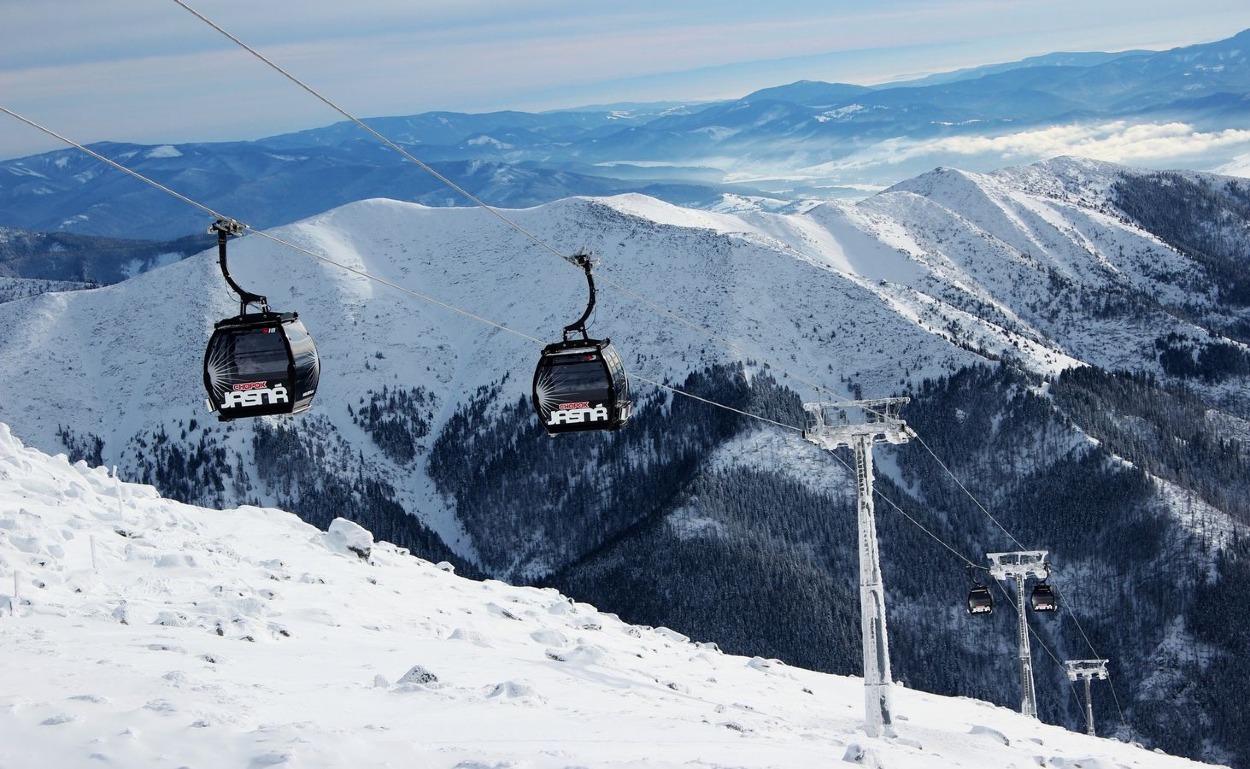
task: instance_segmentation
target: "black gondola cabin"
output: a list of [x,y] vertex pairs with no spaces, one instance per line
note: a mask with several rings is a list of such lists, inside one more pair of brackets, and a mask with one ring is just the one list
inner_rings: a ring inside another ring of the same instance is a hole
[[239,418],[298,413],[308,409],[316,392],[319,378],[319,360],[314,343],[296,313],[261,312],[245,314],[218,322],[206,350],[204,361],[204,383],[208,393],[209,408],[223,421]]
[[1030,602],[1032,610],[1036,612],[1055,612],[1058,608],[1057,599],[1051,586],[1044,582],[1035,585],[1030,595]]
[[993,597],[988,587],[979,584],[973,586],[970,591],[967,600],[967,612],[972,615],[985,614],[990,614],[993,610]]
[[[549,435],[600,430],[617,430],[626,423],[632,412],[628,381],[622,359],[608,339],[589,339],[585,325],[595,305],[595,291],[590,254],[580,252],[569,260],[583,269],[588,288],[588,303],[580,318],[564,328],[562,341],[547,345],[542,351],[533,379],[532,402],[540,422]],[[569,339],[572,334],[581,334],[581,339]]]
[[632,404],[629,399],[628,381],[621,358],[609,340],[582,339],[553,343],[543,348],[533,381],[533,405],[543,427],[551,435],[569,432],[620,429],[631,416]]
[[[208,230],[217,235],[219,266],[226,282],[239,297],[240,315],[216,322],[204,356],[203,375],[209,409],[223,422],[238,418],[298,413],[308,409],[316,392],[320,371],[318,354],[312,339],[295,312],[277,313],[270,310],[265,296],[245,290],[230,275],[227,259],[227,238],[242,234],[244,226],[230,219],[219,219]],[[248,312],[249,305],[258,305],[259,312]]]

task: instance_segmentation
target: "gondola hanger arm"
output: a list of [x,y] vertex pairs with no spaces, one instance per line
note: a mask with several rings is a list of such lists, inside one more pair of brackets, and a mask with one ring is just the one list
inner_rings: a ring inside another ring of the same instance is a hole
[[217,236],[219,259],[219,265],[223,276],[229,285],[240,297],[240,316],[246,314],[247,306],[251,304],[258,304],[264,312],[269,312],[267,297],[248,291],[240,286],[233,278],[229,272],[227,260],[227,241],[230,236],[240,236],[246,228],[240,222],[227,218],[220,218],[207,230],[210,234],[215,232]]
[[570,333],[579,332],[584,340],[589,338],[585,325],[586,321],[590,316],[595,306],[596,298],[595,287],[592,272],[593,264],[591,253],[580,251],[567,259],[573,264],[582,268],[586,277],[588,286],[588,303],[585,310],[577,321],[564,327],[563,332],[564,341],[568,342]]

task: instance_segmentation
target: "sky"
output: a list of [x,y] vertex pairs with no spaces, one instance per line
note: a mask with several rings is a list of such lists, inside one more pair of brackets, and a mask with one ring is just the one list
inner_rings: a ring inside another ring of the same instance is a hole
[[[0,706],[0,765],[10,769],[61,767],[227,767],[327,769],[377,767],[595,769],[759,769],[853,764],[901,769],[997,769],[1014,766],[1198,769],[1198,764],[1114,739],[1094,738],[971,698],[945,698],[893,685],[894,735],[874,738],[865,733],[862,679],[809,672],[774,660],[730,655],[668,629],[632,625],[550,590],[471,581],[386,543],[341,518],[323,533],[287,512],[251,507],[217,511],[161,499],[151,487],[117,482],[107,471],[28,449],[0,423]],[[1094,721],[1105,736],[1123,722],[1101,710]],[[1044,689],[1039,696],[1078,696]],[[1113,678],[1096,686],[1125,686]]]
[[[782,4],[747,0],[642,0],[613,4],[544,0],[505,4],[471,0],[452,3],[423,0],[358,0],[336,4],[289,0],[182,0],[185,4],[281,66],[354,116],[371,117],[435,111],[545,110],[630,101],[707,101],[742,96],[754,90],[804,79],[873,84],[1058,51],[1164,49],[1226,38],[1250,26],[1250,5],[1241,0],[1144,0],[1130,4],[1120,0],[889,0],[867,3],[846,0],[793,0]],[[0,104],[77,142],[128,141],[150,144],[251,139],[338,122],[342,116],[273,71],[174,0],[113,0],[104,4],[74,0],[5,0],[0,16]],[[62,143],[6,115],[0,115],[0,159],[63,148]]]

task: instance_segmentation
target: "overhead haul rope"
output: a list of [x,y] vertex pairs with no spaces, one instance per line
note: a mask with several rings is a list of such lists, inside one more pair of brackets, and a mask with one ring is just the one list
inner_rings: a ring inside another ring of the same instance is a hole
[[573,264],[573,258],[562,254],[544,241],[437,170],[353,115],[276,63],[195,9],[183,0],[172,0],[178,5],[207,25],[261,61],[288,80],[351,122],[358,126],[441,182],[484,209],[527,238],[536,245]]
[[[232,221],[248,232],[333,266],[482,323],[539,345],[544,344],[543,340],[454,305],[351,266],[231,218],[211,207],[174,190],[0,104],[0,111],[140,181],[164,192],[220,220]],[[782,423],[695,395],[673,386],[634,375],[629,376],[680,395],[751,418],[789,429],[801,431],[798,427]]]
[[[202,22],[246,51],[294,84],[351,122],[363,129],[408,160],[466,198],[485,210],[541,248],[566,261],[575,264],[574,258],[565,255],[525,228],[426,163],[361,120],[237,37],[182,0],[172,0],[178,5]],[[710,337],[719,341],[740,354],[749,354],[730,341],[699,325],[682,317],[678,314],[647,299],[612,280],[608,279],[604,281],[621,291],[655,308],[660,309],[689,327],[701,331]],[[926,450],[985,514],[1019,546],[1023,547],[959,480],[923,440],[917,435],[917,439]],[[379,282],[439,305],[535,341],[539,341],[504,326],[485,319],[404,288],[398,286],[377,278]],[[777,367],[781,371],[790,375],[819,391],[824,391],[842,397],[846,396],[832,389],[789,372],[783,367]],[[696,397],[666,385],[636,377],[642,381],[691,397]],[[328,262],[335,263],[325,257],[307,251],[291,244],[285,244]],[[373,277],[346,265],[337,264],[342,268],[373,279]],[[191,202],[204,210],[208,210],[206,206],[199,205],[179,194],[173,193],[181,199]],[[710,404],[733,411],[737,410],[722,404],[706,401]],[[754,415],[748,415],[775,424],[780,424]],[[911,522],[921,525],[913,518],[903,513]],[[958,554],[953,548],[943,542],[944,547]],[[100,156],[96,156],[112,165],[117,165]],[[795,430],[801,429],[788,425],[780,425]],[[902,509],[887,499],[901,513]],[[922,526],[920,527],[932,536],[936,536]],[[159,188],[172,192],[158,183]],[[130,174],[138,176],[134,172],[124,169]],[[6,113],[19,117],[6,109]],[[249,227],[252,232],[260,232]],[[961,560],[969,561],[960,555]]]
[[[67,137],[0,104],[0,111],[31,127],[57,139],[114,168],[140,181],[166,193],[220,220],[235,222],[244,230],[333,266],[511,334],[541,345],[542,340],[497,322],[338,261],[233,219],[211,207],[174,190]],[[675,387],[636,375],[630,376],[671,392],[772,425],[802,432],[801,428],[757,415],[687,392]],[[967,564],[976,565],[957,550],[926,527],[878,490],[874,489],[874,493],[928,535]],[[1030,629],[1039,643],[1055,661],[1059,661],[1036,632]],[[835,458],[850,472],[852,468],[834,453]]]
[[[354,274],[537,344],[543,344],[542,340],[510,327],[343,263],[241,222],[237,222],[243,229],[258,236]],[[218,219],[238,221],[211,207],[174,190],[51,129],[0,104],[0,111],[134,178],[182,201]],[[631,373],[631,377],[682,396],[781,428],[802,432],[802,428],[745,411],[684,391],[679,388]],[[873,491],[906,518],[966,563],[972,562],[906,512],[878,490]],[[849,465],[835,454],[835,458],[850,471]]]

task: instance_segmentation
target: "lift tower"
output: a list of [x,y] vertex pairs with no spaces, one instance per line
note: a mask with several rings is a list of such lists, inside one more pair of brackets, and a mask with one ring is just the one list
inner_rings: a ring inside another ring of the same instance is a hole
[[1019,662],[1021,678],[1022,698],[1021,713],[1037,718],[1037,703],[1033,676],[1028,624],[1025,609],[1025,581],[1030,576],[1044,581],[1049,575],[1049,567],[1046,561],[1048,551],[1019,551],[1003,553],[988,553],[987,558],[991,562],[990,573],[995,579],[1004,580],[1011,579],[1015,580],[1019,634]]
[[885,611],[885,596],[882,582],[873,501],[873,478],[872,445],[881,442],[900,444],[908,440],[911,433],[905,422],[899,418],[899,411],[909,398],[884,399],[827,403],[807,403],[803,406],[812,418],[802,437],[830,452],[845,445],[854,450],[857,497],[862,646],[866,712],[865,732],[874,737],[893,732],[892,715],[891,675]]
[[1094,659],[1092,660],[1065,660],[1067,676],[1072,681],[1083,680],[1084,684],[1086,711],[1086,733],[1091,736],[1096,736],[1094,724],[1091,695],[1091,680],[1095,678],[1102,680],[1109,678],[1106,666],[1108,659]]

